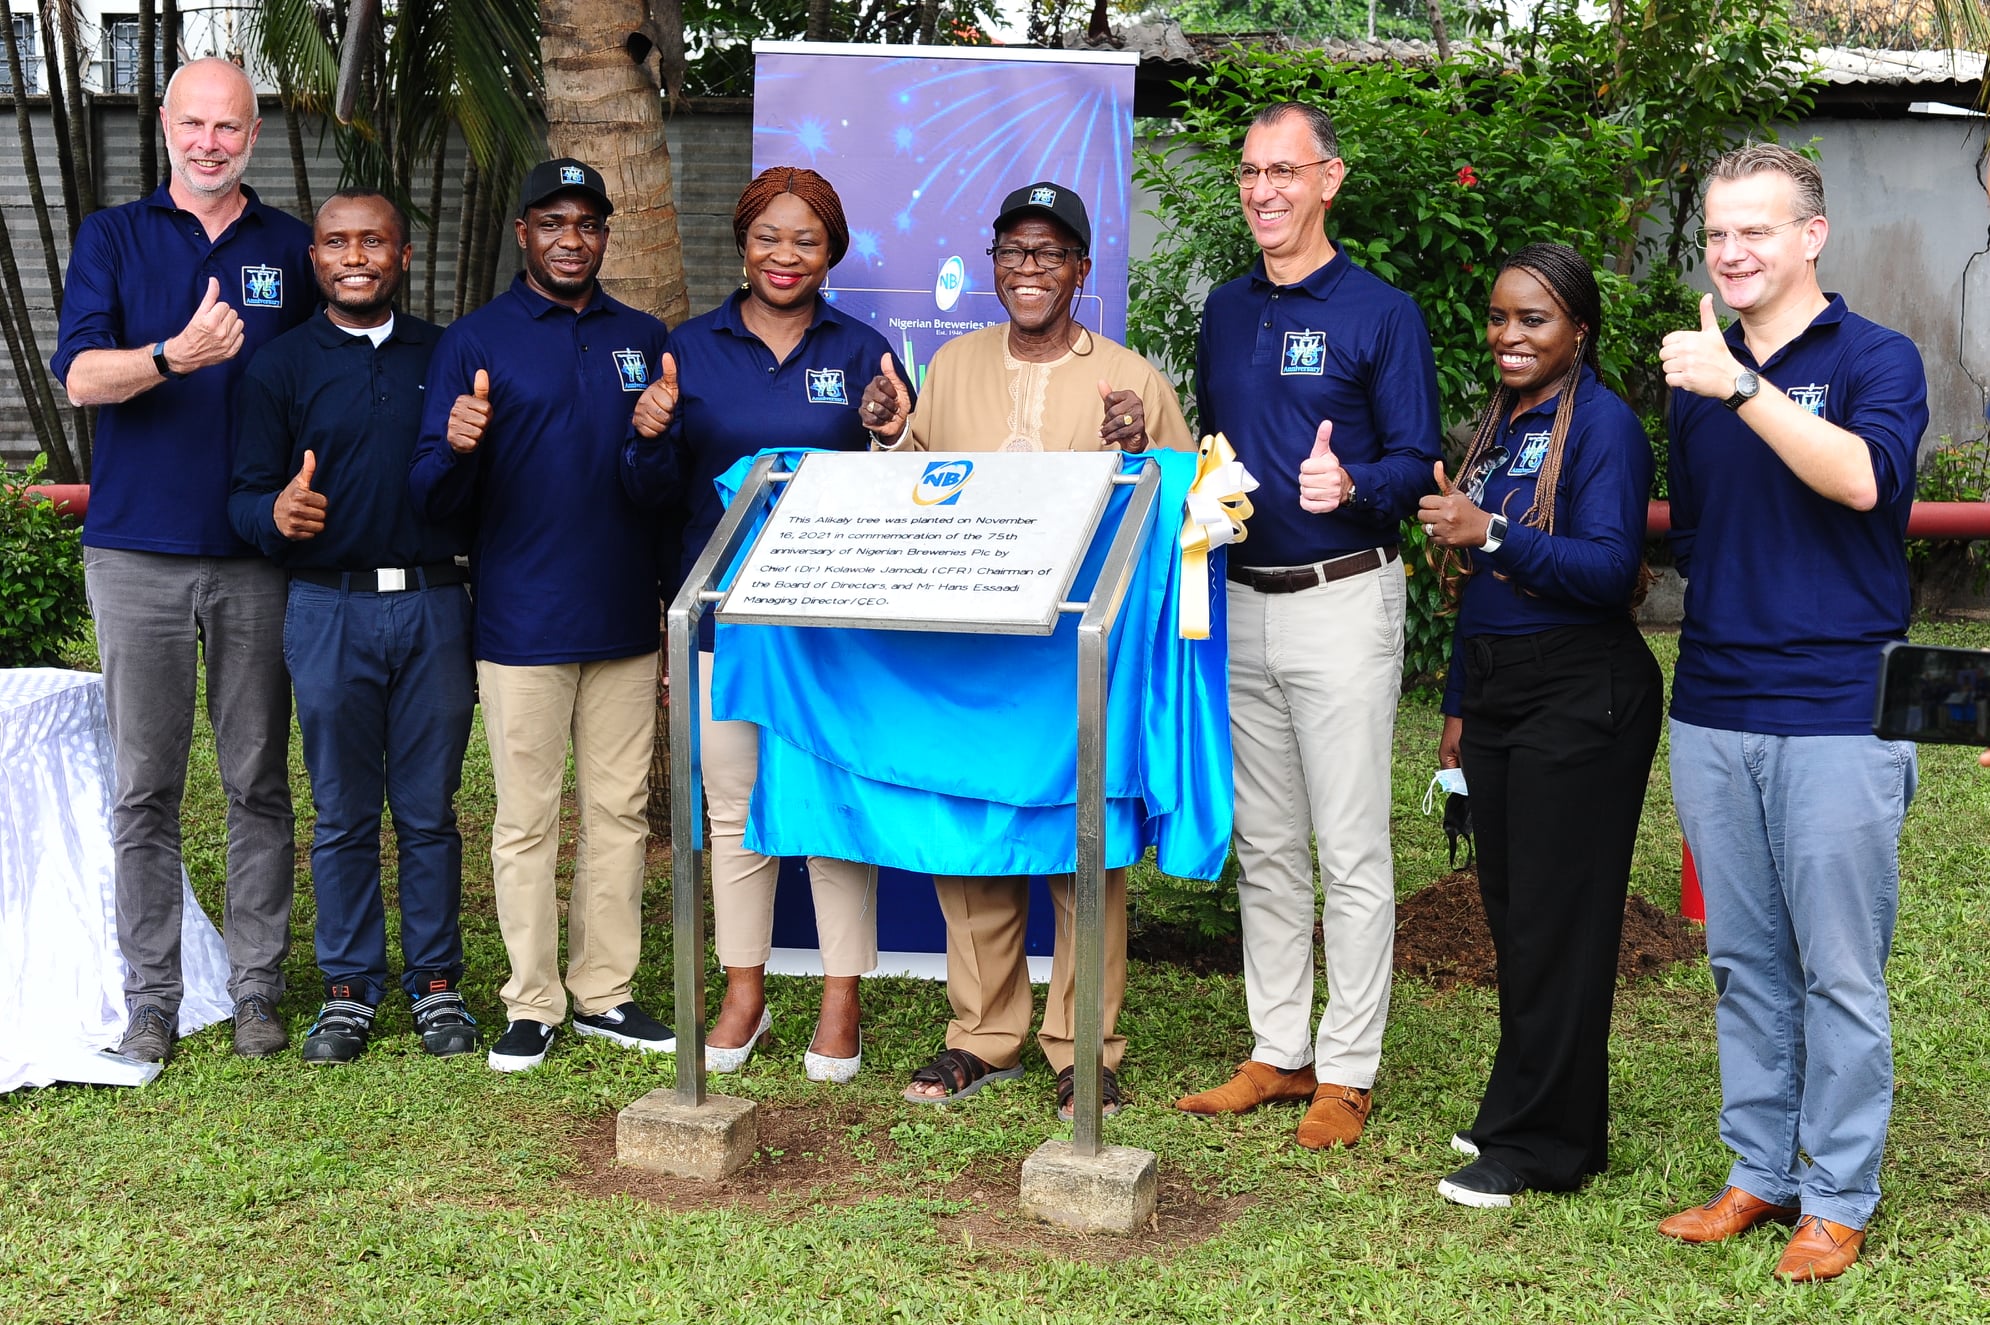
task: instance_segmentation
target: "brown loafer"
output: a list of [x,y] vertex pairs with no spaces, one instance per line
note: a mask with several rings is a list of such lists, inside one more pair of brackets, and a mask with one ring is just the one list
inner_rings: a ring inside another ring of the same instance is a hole
[[1788,1224],[1795,1222],[1801,1211],[1796,1207],[1776,1205],[1762,1200],[1738,1187],[1728,1186],[1710,1201],[1669,1217],[1658,1224],[1658,1231],[1663,1235],[1694,1243],[1719,1242],[1765,1222]]
[[1838,1277],[1858,1259],[1865,1232],[1812,1215],[1800,1218],[1796,1231],[1774,1270],[1775,1276],[1790,1281],[1822,1281]]
[[1316,1088],[1311,1105],[1297,1130],[1296,1140],[1303,1148],[1320,1149],[1336,1145],[1351,1147],[1361,1139],[1372,1105],[1372,1091],[1334,1083],[1322,1083]]
[[1266,1104],[1284,1102],[1306,1102],[1313,1097],[1316,1085],[1315,1073],[1311,1065],[1287,1072],[1272,1065],[1254,1060],[1247,1060],[1238,1066],[1235,1076],[1221,1087],[1177,1099],[1175,1108],[1199,1115],[1240,1114]]

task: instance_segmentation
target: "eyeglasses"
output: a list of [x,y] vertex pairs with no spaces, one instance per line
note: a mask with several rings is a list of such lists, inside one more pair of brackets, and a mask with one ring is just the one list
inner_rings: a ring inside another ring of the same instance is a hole
[[1053,271],[1062,267],[1068,259],[1084,257],[1084,249],[1075,247],[1049,246],[1027,248],[1009,245],[997,245],[988,249],[999,269],[1010,270],[1021,268],[1028,258],[1034,257],[1040,270]]
[[1721,247],[1731,239],[1745,246],[1762,243],[1783,230],[1806,223],[1815,217],[1804,216],[1773,226],[1754,226],[1735,230],[1707,228],[1700,229],[1698,233],[1702,246],[1708,249]]
[[1327,159],[1298,164],[1279,162],[1262,168],[1248,163],[1238,165],[1233,173],[1239,186],[1245,188],[1253,186],[1261,176],[1275,189],[1282,190],[1291,186],[1301,171],[1326,163]]

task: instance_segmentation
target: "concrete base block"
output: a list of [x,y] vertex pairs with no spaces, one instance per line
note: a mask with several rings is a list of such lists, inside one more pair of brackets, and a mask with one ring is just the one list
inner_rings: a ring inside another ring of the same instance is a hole
[[617,1163],[673,1176],[709,1181],[724,1179],[750,1162],[757,1148],[756,1106],[750,1101],[709,1094],[701,1107],[684,1106],[672,1089],[658,1088],[633,1102],[618,1114],[616,1142]]
[[1157,1156],[1149,1150],[1120,1146],[1104,1146],[1095,1157],[1079,1156],[1067,1140],[1048,1140],[1023,1163],[1020,1202],[1024,1213],[1046,1222],[1081,1231],[1133,1234],[1145,1228],[1155,1213],[1157,1198]]

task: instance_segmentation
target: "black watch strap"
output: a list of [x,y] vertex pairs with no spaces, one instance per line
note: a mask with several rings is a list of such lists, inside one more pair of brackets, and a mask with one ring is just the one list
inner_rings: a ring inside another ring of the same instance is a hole
[[152,361],[155,368],[165,380],[181,380],[185,375],[172,369],[167,360],[164,341],[154,343],[152,350]]

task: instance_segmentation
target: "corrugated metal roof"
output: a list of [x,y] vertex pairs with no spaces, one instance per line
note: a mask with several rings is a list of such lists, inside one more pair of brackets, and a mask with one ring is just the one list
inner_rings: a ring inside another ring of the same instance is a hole
[[1958,49],[1948,50],[1902,51],[1864,48],[1835,47],[1807,50],[1803,56],[1821,70],[1820,82],[1841,85],[1944,83],[1978,81],[1984,76],[1986,60],[1982,53]]

